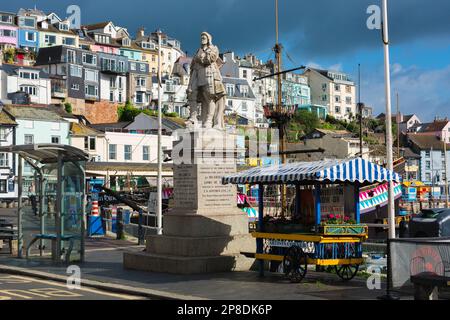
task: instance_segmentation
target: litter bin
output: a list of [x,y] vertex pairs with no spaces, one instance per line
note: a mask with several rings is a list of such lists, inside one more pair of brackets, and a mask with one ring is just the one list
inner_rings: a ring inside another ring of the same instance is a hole
[[123,223],[126,224],[130,224],[131,218],[131,211],[129,210],[124,210],[123,213]]

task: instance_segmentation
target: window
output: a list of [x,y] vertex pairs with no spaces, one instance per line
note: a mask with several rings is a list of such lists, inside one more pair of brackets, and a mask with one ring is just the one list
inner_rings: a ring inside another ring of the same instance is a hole
[[431,169],[431,161],[426,161],[426,169],[429,170]]
[[430,155],[430,151],[425,151],[425,157],[428,157],[429,159]]
[[119,86],[118,84],[119,89],[123,89],[123,86],[122,77],[120,77],[118,78]]
[[38,73],[33,72],[29,72],[21,71],[19,73],[19,77],[25,79],[30,79],[35,80],[39,78],[39,77]]
[[85,150],[95,151],[96,149],[96,137],[85,137],[84,140],[84,144]]
[[86,85],[85,88],[85,93],[87,96],[91,96],[96,97],[98,96],[98,86],[88,85]]
[[70,63],[76,63],[76,58],[75,51],[71,50],[67,50],[67,62]]
[[110,97],[109,98],[110,102],[114,102],[114,92],[112,91],[110,91]]
[[341,111],[340,106],[335,106],[335,113],[341,113]]
[[352,98],[350,97],[346,97],[346,104],[352,104]]
[[31,42],[35,42],[36,40],[36,34],[33,32],[26,32],[25,35],[26,41]]
[[124,160],[131,160],[132,158],[131,154],[132,150],[132,146],[130,145],[124,145]]
[[110,144],[109,147],[109,159],[114,160],[118,159],[117,158],[117,145],[115,144]]
[[119,70],[120,72],[124,72],[126,71],[125,68],[125,63],[124,61],[120,61],[118,62]]
[[322,95],[322,101],[327,101],[327,95]]
[[143,146],[143,160],[145,161],[149,161],[149,146]]
[[136,78],[136,86],[145,86],[146,84],[145,78],[141,77],[137,77],[139,78]]
[[123,98],[122,92],[119,92],[118,98],[118,102],[120,103],[124,102],[123,101],[122,102]]
[[152,68],[152,73],[155,74],[156,72],[156,68]]
[[97,56],[93,55],[94,54],[83,53],[82,59],[83,63],[92,65],[96,65],[97,63]]
[[243,70],[243,78],[247,78],[247,72],[248,74],[247,70]]
[[131,42],[129,38],[124,38],[122,42],[123,45],[126,46],[130,46],[131,44]]
[[[156,56],[154,55],[152,55],[152,62],[156,62]],[[450,129],[449,128],[449,130],[450,130]]]
[[45,35],[45,37],[44,42],[47,44],[51,44],[49,45],[56,44],[56,36],[50,35],[46,34],[48,35]]
[[69,26],[66,24],[60,23],[59,26],[59,30],[64,31],[69,31]]
[[143,92],[136,92],[136,103],[144,103],[144,96]]
[[246,102],[242,102],[242,110],[243,112],[247,112],[248,108],[247,110],[247,103]]
[[75,83],[71,85],[71,89],[77,91],[79,91],[80,87],[79,88],[79,84],[75,84]]
[[426,173],[425,176],[425,181],[428,181],[426,182],[431,181],[431,173]]
[[352,113],[352,112],[351,108],[347,107],[346,109],[346,113],[348,114]]
[[340,91],[340,85],[339,84],[335,84],[334,88],[335,86],[335,91]]
[[7,153],[0,153],[0,167],[9,167],[9,157]]
[[146,65],[144,64],[140,64],[140,70],[141,72],[145,72],[146,70]]
[[25,134],[24,137],[24,144],[34,144],[34,136],[30,134]]
[[8,134],[7,129],[3,128],[0,128],[0,141],[5,141],[7,140],[7,136]]
[[36,27],[36,22],[35,18],[29,17],[20,17],[19,20],[19,26],[23,27],[27,27],[34,28]]
[[241,85],[241,90],[243,97],[248,97],[248,94],[249,90],[248,86],[244,85],[242,87]]
[[13,24],[12,23],[13,21],[12,16],[3,14],[1,15],[0,16],[0,22],[5,23]]
[[20,86],[20,91],[25,92],[32,96],[37,96],[37,88],[33,86]]
[[155,48],[155,44],[148,42],[142,42],[141,45],[142,48],[147,49],[154,50]]
[[55,144],[59,144],[60,142],[60,137],[58,136],[52,136],[51,139],[51,143]]
[[226,88],[227,92],[227,95],[230,96],[234,96],[234,85],[230,84],[227,84]]
[[63,40],[62,41],[63,45],[75,46],[75,39],[73,38],[67,37],[63,37]]
[[327,90],[327,85],[328,84],[324,83],[322,85],[322,90],[325,91]]
[[351,87],[352,86],[346,85],[346,93],[351,93],[352,92]]
[[130,63],[130,69],[133,71],[137,70],[136,69],[136,63]]
[[89,81],[98,82],[98,71],[89,69],[86,69],[85,72],[85,80]]
[[9,37],[16,37],[17,35],[15,30],[10,30],[2,29],[4,30],[0,30],[0,36]]
[[82,75],[82,67],[80,66],[74,65],[70,65],[70,75],[74,77],[80,77],[81,79]]
[[7,190],[7,180],[3,179],[4,180],[0,180],[0,193],[5,193],[9,192]]
[[335,101],[336,103],[340,103],[341,101],[341,97],[339,96],[335,96]]

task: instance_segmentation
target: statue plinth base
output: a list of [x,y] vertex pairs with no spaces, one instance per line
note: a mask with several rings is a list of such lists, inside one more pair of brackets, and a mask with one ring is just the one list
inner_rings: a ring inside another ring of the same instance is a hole
[[212,129],[206,130],[207,134],[196,135],[197,131],[187,134],[188,139],[177,143],[178,148],[183,146],[183,163],[178,163],[174,157],[174,190],[175,208],[163,217],[163,235],[151,235],[146,237],[146,251],[142,253],[124,253],[124,268],[149,271],[186,274],[238,270],[249,270],[255,260],[242,256],[243,252],[255,253],[256,248],[255,241],[248,232],[248,216],[236,206],[236,190],[234,185],[222,185],[221,181],[222,177],[236,172],[236,144],[231,143],[234,139],[222,132]]

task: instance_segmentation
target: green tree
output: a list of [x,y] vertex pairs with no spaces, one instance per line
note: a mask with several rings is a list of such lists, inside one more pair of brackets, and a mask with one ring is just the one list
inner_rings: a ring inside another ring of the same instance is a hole
[[133,121],[134,119],[141,111],[134,106],[132,104],[129,100],[127,100],[125,105],[123,106],[119,106],[117,111],[118,115],[119,121]]
[[64,105],[65,111],[70,114],[73,112],[72,104],[68,102],[65,102]]
[[312,132],[316,128],[320,127],[320,122],[316,114],[308,111],[306,110],[300,110],[295,113],[295,114],[290,124],[291,127],[290,130],[294,130],[303,131],[304,134],[308,134]]

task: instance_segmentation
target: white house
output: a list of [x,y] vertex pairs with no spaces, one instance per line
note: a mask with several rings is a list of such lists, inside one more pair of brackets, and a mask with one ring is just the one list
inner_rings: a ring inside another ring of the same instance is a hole
[[51,104],[51,82],[47,73],[46,73],[39,68],[27,66],[22,66],[7,64],[0,64],[0,100],[8,100],[10,94],[20,91],[28,93],[31,103],[38,104]]
[[[17,196],[17,189],[15,188],[14,177],[14,159],[12,154],[6,153],[0,153],[0,199],[11,199]],[[15,128],[17,124],[7,113],[2,110],[0,110],[0,146],[9,146],[14,144],[14,140]],[[0,105],[0,109],[3,109],[1,106]]]
[[255,123],[257,119],[256,115],[255,102],[255,96],[252,89],[246,79],[232,78],[223,77],[223,82],[227,93],[226,98],[226,114],[231,114],[235,113]]
[[311,96],[312,104],[324,105],[328,107],[328,114],[338,119],[344,119],[349,120],[357,114],[356,99],[356,90],[355,83],[351,80],[347,74],[340,72],[325,70],[321,70],[312,68],[308,68],[305,72],[305,74],[308,78],[311,91]]

